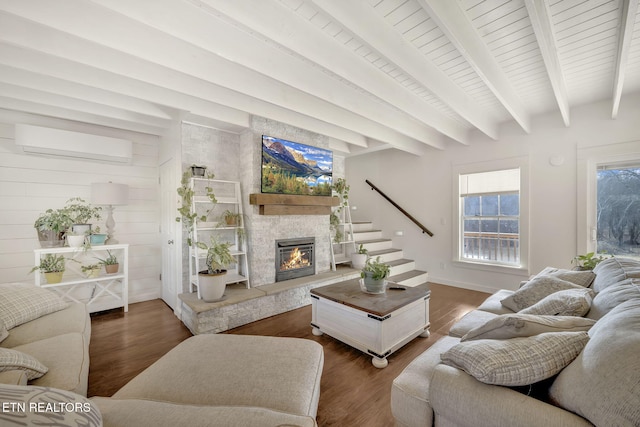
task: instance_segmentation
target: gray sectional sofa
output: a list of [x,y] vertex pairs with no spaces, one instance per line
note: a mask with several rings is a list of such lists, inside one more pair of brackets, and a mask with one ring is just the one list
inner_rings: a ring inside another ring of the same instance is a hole
[[220,426],[315,426],[324,356],[322,347],[314,341],[294,338],[226,335],[199,335],[185,340],[111,396],[86,399],[89,367],[90,316],[84,304],[65,303],[53,292],[27,284],[0,284],[0,425],[155,426],[197,425]]
[[639,426],[640,419],[640,261],[613,257],[602,262],[594,269],[592,280],[584,273],[548,268],[525,283],[516,291],[502,290],[491,296],[475,310],[467,314],[452,328],[448,336],[442,338],[410,363],[392,384],[391,407],[397,426],[462,426],[477,427],[516,426]]

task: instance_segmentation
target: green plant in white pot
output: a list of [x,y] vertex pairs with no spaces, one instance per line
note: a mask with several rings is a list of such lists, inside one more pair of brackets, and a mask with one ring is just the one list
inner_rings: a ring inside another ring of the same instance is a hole
[[207,270],[198,272],[198,284],[200,296],[205,302],[214,302],[219,300],[223,297],[226,286],[226,282],[227,266],[235,263],[236,261],[230,250],[232,243],[224,241],[219,241],[212,235],[209,246],[202,242],[197,243],[198,248],[206,251],[206,260]]
[[355,252],[351,254],[351,264],[352,268],[362,270],[364,267],[368,258],[368,251],[361,243],[358,248]]
[[364,267],[361,272],[361,276],[366,290],[371,293],[385,293],[385,282],[390,273],[390,268],[387,264],[380,262],[380,257],[378,257],[374,260],[370,258],[367,260]]

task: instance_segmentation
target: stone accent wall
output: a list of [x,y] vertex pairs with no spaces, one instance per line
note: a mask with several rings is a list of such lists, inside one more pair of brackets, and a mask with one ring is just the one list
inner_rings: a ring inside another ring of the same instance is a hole
[[[259,215],[258,207],[249,204],[249,193],[260,193],[261,169],[261,154],[262,134],[327,149],[329,148],[329,137],[260,117],[252,117],[250,129],[240,135],[232,134],[211,128],[188,124],[183,124],[182,133],[182,146],[183,166],[185,170],[193,164],[204,165],[214,172],[217,179],[240,181],[243,198],[243,209],[246,216],[245,225],[247,236],[251,287],[256,287],[275,282],[275,239],[304,237],[316,237],[316,274],[330,270],[330,248],[329,219],[328,215],[294,215],[272,216]],[[344,177],[345,158],[334,153],[333,177]],[[183,259],[183,292],[188,292],[188,260],[186,255]],[[187,255],[188,251],[185,245],[182,252]]]

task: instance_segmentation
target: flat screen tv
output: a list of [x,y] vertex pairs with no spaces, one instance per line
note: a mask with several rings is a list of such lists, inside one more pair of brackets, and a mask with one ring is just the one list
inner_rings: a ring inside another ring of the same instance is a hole
[[330,196],[331,194],[333,157],[332,151],[299,143],[263,135],[262,144],[261,192],[265,193]]

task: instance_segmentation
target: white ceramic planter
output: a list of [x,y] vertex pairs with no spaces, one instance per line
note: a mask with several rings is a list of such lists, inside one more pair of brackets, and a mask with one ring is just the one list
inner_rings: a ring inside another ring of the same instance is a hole
[[82,247],[85,241],[85,236],[83,235],[67,235],[66,237],[68,246],[70,247],[77,248]]
[[208,274],[206,271],[198,272],[198,283],[201,299],[207,302],[214,302],[222,299],[226,288],[226,270],[223,270],[223,272],[218,274]]
[[351,264],[352,268],[356,269],[361,270],[364,268],[368,255],[366,254],[352,253],[351,256]]

